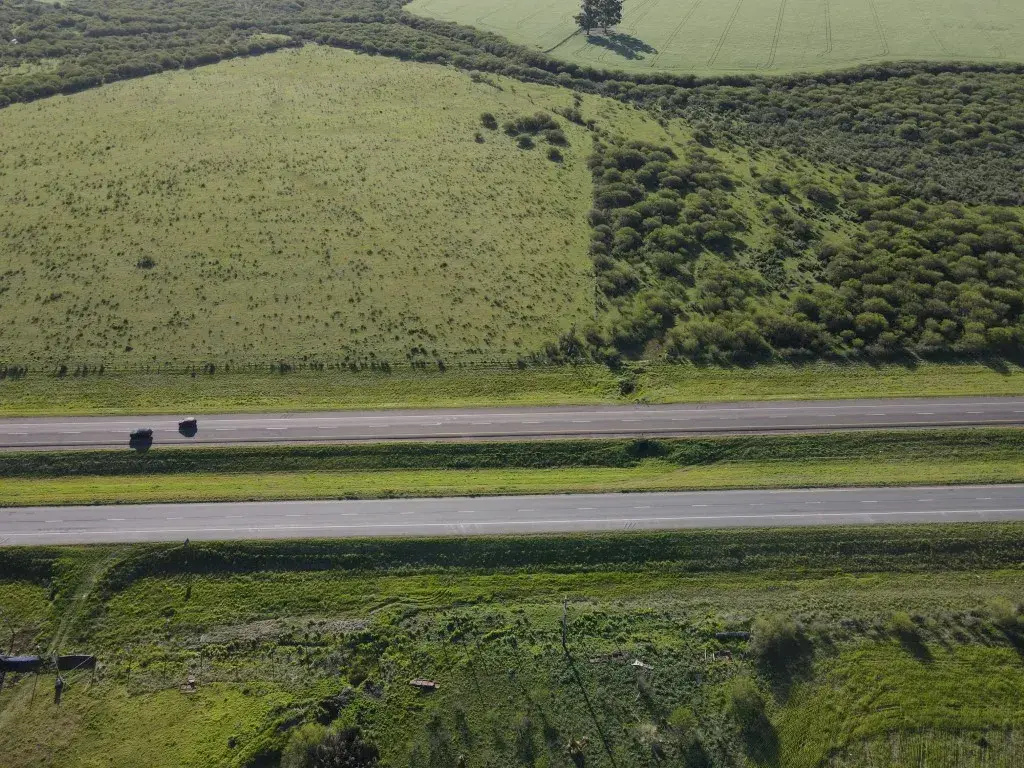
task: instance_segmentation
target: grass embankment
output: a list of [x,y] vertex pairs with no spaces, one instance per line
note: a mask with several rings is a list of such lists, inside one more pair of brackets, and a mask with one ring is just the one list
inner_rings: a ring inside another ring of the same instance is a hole
[[766,488],[1024,482],[1024,429],[978,429],[665,440],[603,440],[491,443],[418,443],[322,446],[155,449],[142,453],[122,451],[38,452],[0,454],[0,506],[62,504],[434,496],[752,488]]
[[[894,768],[955,765],[962,768],[1020,765],[1024,709],[1013,692],[1023,684],[1020,556],[1024,524],[1010,524],[701,532],[453,539],[195,543],[114,548],[82,547],[0,549],[0,597],[23,594],[6,617],[20,632],[17,651],[45,644],[95,561],[108,563],[67,629],[67,645],[97,653],[103,664],[96,677],[72,672],[60,708],[52,705],[52,671],[38,680],[9,676],[0,701],[0,743],[5,766],[271,766],[295,730],[309,722],[357,723],[382,752],[383,766],[426,765],[571,765],[566,748],[574,741],[590,767],[650,766],[652,752],[671,765],[883,766]],[[441,689],[426,696],[407,685],[414,676],[438,681]],[[715,639],[721,630],[753,631],[752,641]],[[561,648],[562,599],[567,601],[568,655]],[[195,694],[178,691],[189,674],[199,683]],[[645,671],[630,666],[634,658],[651,666]]]
[[1019,367],[1010,366],[1001,371],[979,364],[950,365],[924,364],[916,366],[849,364],[769,365],[746,369],[648,363],[614,372],[597,365],[512,368],[454,368],[443,372],[395,368],[389,373],[344,371],[276,373],[155,374],[131,373],[58,377],[31,371],[26,377],[0,379],[0,416],[301,411],[388,408],[700,402],[755,400],[987,395],[991,396],[1024,395],[1024,376]]

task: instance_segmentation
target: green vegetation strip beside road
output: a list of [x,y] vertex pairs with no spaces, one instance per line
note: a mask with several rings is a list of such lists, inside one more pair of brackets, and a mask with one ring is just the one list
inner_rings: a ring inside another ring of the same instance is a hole
[[256,412],[375,408],[546,405],[682,402],[974,395],[1024,395],[1024,375],[1017,365],[998,370],[981,364],[923,364],[916,366],[817,363],[805,365],[773,365],[744,368],[699,367],[685,364],[650,364],[625,367],[616,372],[597,365],[514,368],[456,368],[444,372],[407,369],[353,372],[344,371],[276,373],[152,374],[109,373],[100,375],[58,377],[31,372],[26,377],[0,379],[0,416],[86,415],[99,414]]
[[[457,573],[461,575],[510,574],[558,569],[559,573],[637,571],[648,573],[731,573],[790,577],[796,572],[811,575],[880,571],[917,572],[1013,569],[1019,567],[1024,538],[1024,522],[861,526],[842,526],[827,528],[706,530],[585,534],[392,538],[299,539],[286,541],[223,541],[137,544],[115,548],[121,553],[96,581],[95,596],[108,598],[147,579],[201,573],[211,577],[257,572],[266,573],[323,572],[355,576]],[[0,582],[49,585],[58,593],[76,590],[93,563],[115,554],[114,546],[72,546],[0,548]],[[344,601],[360,598],[357,594],[323,598]],[[241,605],[239,609],[246,613],[256,607]],[[248,614],[223,618],[246,619]]]
[[[671,766],[765,764],[809,768],[825,765],[919,767],[921,754],[957,754],[959,768],[1020,765],[1023,715],[1017,691],[1024,680],[1020,657],[1023,524],[960,525],[765,531],[761,530],[452,539],[233,542],[97,547],[0,549],[0,596],[20,650],[45,645],[61,627],[67,644],[96,653],[103,663],[97,673],[71,673],[59,708],[44,694],[54,679],[9,676],[0,697],[0,725],[0,748],[10,768],[38,765],[40,753],[65,766],[95,765],[99,754],[120,766],[273,766],[299,739],[356,722],[388,766],[407,765],[516,765],[528,754],[536,765],[567,765],[566,750],[575,744],[591,768],[650,766],[653,749]],[[416,676],[438,681],[441,688],[426,696],[407,685]],[[750,631],[751,640],[716,640],[720,631]],[[567,654],[561,644],[562,599],[567,599]],[[189,674],[197,681],[194,693],[178,692]],[[650,666],[642,672],[630,666],[635,658]]]
[[763,436],[680,440],[612,440],[491,443],[393,444],[241,448],[156,449],[143,454],[124,451],[31,452],[0,455],[0,506],[68,504],[354,498],[717,489],[1024,482],[1024,429],[979,429],[894,432],[867,432],[793,436]]

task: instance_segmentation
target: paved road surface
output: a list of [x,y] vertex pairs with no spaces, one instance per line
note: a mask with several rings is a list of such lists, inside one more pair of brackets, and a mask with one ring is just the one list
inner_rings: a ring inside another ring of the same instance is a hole
[[154,428],[154,445],[177,444],[284,443],[421,439],[512,439],[598,436],[673,435],[696,433],[741,433],[873,428],[999,425],[1024,425],[1024,397],[961,398],[768,402],[639,406],[618,406],[341,412],[243,415],[199,415],[199,432],[191,438],[177,432],[177,420],[168,416],[133,417],[28,418],[0,420],[0,449],[127,447],[129,431],[137,427]]
[[0,510],[0,544],[10,545],[229,539],[416,535],[462,535],[512,533],[610,531],[743,526],[794,526],[889,523],[1024,520],[1024,485],[769,491],[727,491],[672,493],[532,496],[360,501],[286,502],[64,507]]

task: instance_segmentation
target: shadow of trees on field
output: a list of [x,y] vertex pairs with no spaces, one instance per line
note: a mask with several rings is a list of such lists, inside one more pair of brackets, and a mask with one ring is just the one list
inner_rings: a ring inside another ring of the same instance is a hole
[[657,49],[640,39],[628,34],[617,32],[606,32],[602,34],[592,34],[588,36],[588,42],[595,45],[606,48],[615,53],[627,59],[643,59],[646,54],[657,54]]
[[766,766],[774,767],[780,765],[780,742],[775,728],[766,715],[762,713],[753,721],[744,725],[741,731],[744,747],[747,755],[756,763]]

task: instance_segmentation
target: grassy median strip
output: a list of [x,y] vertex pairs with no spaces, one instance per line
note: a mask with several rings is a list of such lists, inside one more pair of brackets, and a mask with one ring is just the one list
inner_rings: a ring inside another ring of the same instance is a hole
[[651,363],[632,366],[616,372],[597,365],[536,367],[452,368],[445,371],[396,368],[389,372],[375,371],[226,372],[187,374],[108,373],[60,377],[32,371],[20,378],[0,378],[0,416],[99,414],[256,412],[375,408],[650,403],[759,400],[972,395],[1024,395],[1024,373],[1014,365],[1000,370],[978,364],[922,364],[917,366],[850,364],[769,365],[746,369]]
[[182,501],[360,498],[721,489],[907,485],[911,484],[1024,482],[1024,429],[979,429],[975,430],[896,431],[670,440],[588,440],[543,442],[340,445],[324,446],[157,449],[144,453],[125,451],[43,452],[0,455],[0,503],[7,506]]

